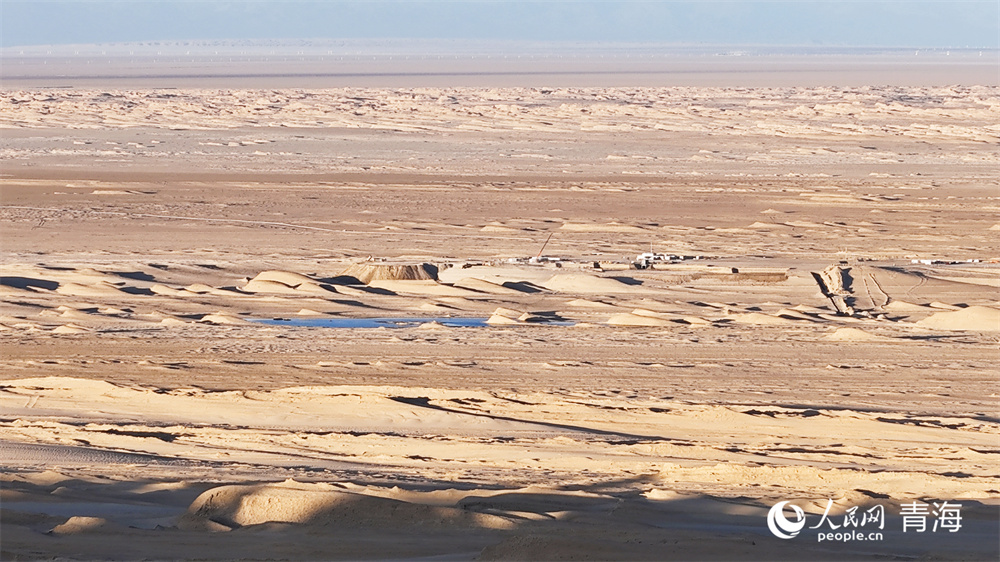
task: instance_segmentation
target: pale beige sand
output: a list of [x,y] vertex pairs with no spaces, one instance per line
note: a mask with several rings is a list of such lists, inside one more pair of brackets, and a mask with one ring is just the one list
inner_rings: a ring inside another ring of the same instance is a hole
[[[459,88],[299,90],[7,90],[0,100],[4,163],[0,273],[0,438],[2,558],[573,559],[995,559],[1000,477],[997,462],[996,336],[1000,313],[995,206],[999,94],[995,86],[872,88]],[[892,528],[880,545],[781,541],[763,525],[773,502],[791,499],[816,520],[830,499],[835,513],[884,502],[897,528],[901,501],[961,501],[965,525],[959,533],[913,536]],[[487,319],[486,327],[454,328],[435,321],[407,328],[333,329],[262,325],[256,320],[408,317]],[[706,258],[636,271],[623,262],[651,249]],[[551,232],[544,254],[577,259],[558,266],[508,262],[536,255]],[[913,265],[912,259],[983,260],[953,265]]]
[[944,330],[965,331],[978,331],[993,332],[1000,331],[1000,309],[983,306],[974,306],[966,308],[961,308],[951,312],[938,312],[918,322],[922,326]]
[[[693,499],[708,521],[681,534],[689,542],[708,538],[712,523],[748,524],[777,499],[820,497],[838,499],[837,514],[854,505],[914,497],[944,497],[962,500],[970,529],[989,524],[991,509],[981,502],[996,495],[996,469],[988,452],[999,432],[954,416],[923,416],[829,409],[695,405],[656,397],[554,392],[515,393],[404,387],[301,387],[262,392],[207,392],[192,388],[164,389],[51,377],[6,381],[0,401],[5,412],[19,420],[3,423],[5,461],[18,467],[44,461],[85,475],[125,469],[174,478],[110,496],[112,481],[92,481],[52,473],[5,476],[5,520],[16,529],[13,544],[19,544],[27,529],[51,529],[52,535],[76,538],[48,548],[87,548],[106,553],[85,538],[94,535],[115,540],[141,537],[157,545],[182,536],[186,546],[173,545],[174,556],[197,556],[208,533],[245,531],[231,542],[234,557],[250,556],[256,540],[240,545],[245,536],[291,537],[331,532],[331,538],[278,550],[288,556],[302,556],[336,538],[340,544],[333,557],[353,557],[363,542],[419,532],[410,552],[448,552],[457,532],[478,549],[535,536],[552,537],[600,526],[603,548],[620,543],[611,533],[643,533],[622,514],[637,510],[645,524],[668,527],[690,519]],[[391,467],[397,475],[418,474],[444,482],[456,480],[488,487],[459,489],[432,487],[430,492],[344,482],[308,483],[300,481]],[[104,518],[82,515],[25,518],[22,512],[44,495],[58,514],[88,509],[68,502],[139,502],[146,511],[114,511]],[[225,464],[245,474],[289,475],[299,479],[280,484],[220,485],[190,483]],[[624,546],[628,558],[654,556],[654,547]],[[763,556],[789,556],[779,542],[760,548]],[[964,459],[962,477],[951,476],[956,453]],[[821,514],[826,502],[804,503],[808,513]],[[646,499],[620,495],[626,488],[641,491]],[[503,486],[495,488],[490,475],[503,473]],[[735,521],[723,506],[741,506]],[[734,427],[748,443],[734,446]],[[303,461],[316,468],[302,473]],[[621,478],[636,480],[622,489]],[[767,458],[767,464],[746,461]]]

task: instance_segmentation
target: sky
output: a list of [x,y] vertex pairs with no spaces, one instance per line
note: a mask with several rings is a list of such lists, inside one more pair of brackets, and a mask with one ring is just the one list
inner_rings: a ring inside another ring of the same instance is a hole
[[1000,0],[960,1],[614,1],[416,1],[262,0],[250,1],[172,0],[0,0],[0,47],[13,46],[197,40],[348,39],[465,39],[608,42],[655,42],[688,44],[793,45],[849,47],[1000,48]]

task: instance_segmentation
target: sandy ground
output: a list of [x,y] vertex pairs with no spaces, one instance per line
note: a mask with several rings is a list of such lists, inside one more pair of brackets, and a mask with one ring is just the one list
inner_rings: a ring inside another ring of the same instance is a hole
[[[0,446],[3,559],[277,558],[298,559],[997,559],[1000,489],[996,359],[1000,320],[997,218],[1000,93],[995,86],[692,88],[432,88],[287,90],[7,89],[0,95],[3,283],[0,287]],[[767,511],[780,499],[794,502],[814,526],[830,504],[832,521],[880,504],[886,511],[882,541],[820,542],[815,529],[785,541],[767,531]],[[489,319],[485,327],[453,327],[429,321],[401,328],[331,328],[260,324],[261,319],[328,320],[384,317]],[[903,502],[961,503],[962,528],[903,532]],[[635,271],[624,263],[651,249],[704,258]],[[560,266],[506,263],[508,258],[534,256],[551,233],[545,254],[574,260]]]

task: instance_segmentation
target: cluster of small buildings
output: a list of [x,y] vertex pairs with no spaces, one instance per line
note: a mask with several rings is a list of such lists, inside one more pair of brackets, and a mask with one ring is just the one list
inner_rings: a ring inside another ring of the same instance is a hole
[[947,260],[925,259],[912,259],[910,264],[931,265],[952,265],[966,263],[980,263],[981,259],[968,259],[963,261],[957,260]]
[[[706,258],[700,255],[680,255],[647,252],[637,255],[631,263],[625,259],[619,263],[623,266],[638,269],[648,269],[655,264],[675,263],[687,260],[701,260]],[[528,258],[524,257],[506,259],[504,263],[511,264],[553,265],[560,268],[564,264],[581,262],[583,261],[553,256],[540,255]],[[609,265],[612,262],[595,262],[595,268],[599,268],[605,265]]]
[[645,252],[637,256],[632,265],[637,269],[647,269],[657,263],[672,263],[687,260],[700,260],[705,258],[700,255],[696,255],[692,256],[688,255],[660,254],[662,253]]

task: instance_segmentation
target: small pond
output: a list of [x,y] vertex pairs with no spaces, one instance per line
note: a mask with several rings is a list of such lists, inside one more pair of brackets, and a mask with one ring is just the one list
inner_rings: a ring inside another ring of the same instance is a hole
[[[487,327],[487,317],[378,317],[374,318],[293,318],[252,319],[253,322],[275,326],[306,327],[337,328],[409,328],[418,326],[422,324],[433,322],[449,327]],[[575,322],[561,321],[549,321],[547,322],[532,322],[521,324],[527,326],[571,326]]]
[[281,318],[252,320],[263,324],[277,326],[308,327],[339,328],[408,328],[431,322],[435,322],[450,327],[485,327],[487,318],[437,317],[383,317],[379,318],[329,318],[287,319]]

